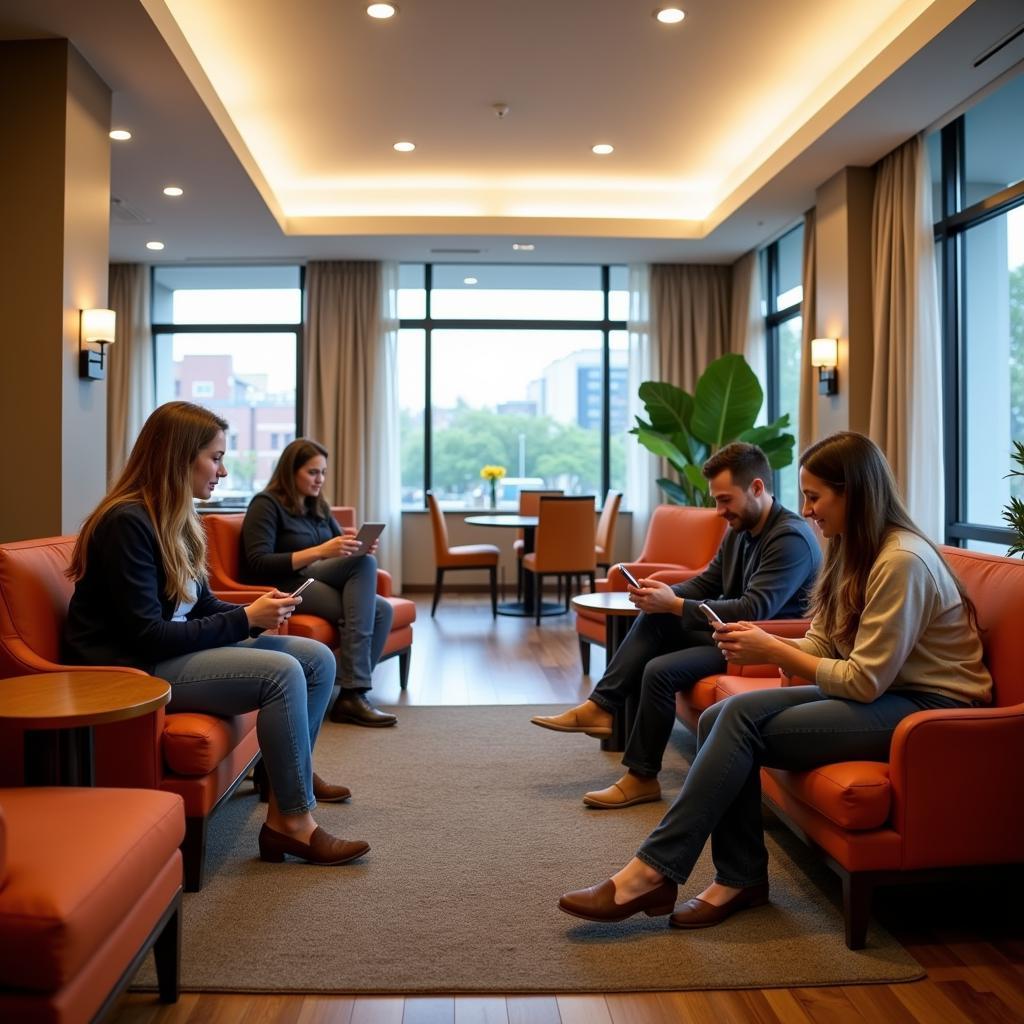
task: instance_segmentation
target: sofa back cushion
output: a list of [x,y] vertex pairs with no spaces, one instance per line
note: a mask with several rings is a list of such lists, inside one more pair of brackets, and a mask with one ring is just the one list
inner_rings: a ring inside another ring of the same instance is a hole
[[942,552],[952,570],[964,585],[977,610],[986,663],[994,682],[993,705],[1004,706],[1024,703],[1024,675],[1019,671],[1021,636],[1024,625],[1024,561],[957,548],[943,547]]
[[642,563],[660,563],[678,565],[689,568],[703,568],[715,555],[727,528],[726,521],[713,509],[659,504],[653,511],[646,536],[643,550],[635,561]]
[[[65,575],[75,544],[75,536],[64,536],[17,542],[0,545],[0,648],[10,639],[19,639],[38,656],[52,662],[60,662],[62,639],[68,607],[75,585]],[[0,659],[0,676],[5,672],[4,659]]]
[[245,584],[239,582],[239,571],[241,548],[241,537],[244,514],[210,514],[201,516],[207,539],[207,557],[210,587],[214,590],[226,591],[246,588]]

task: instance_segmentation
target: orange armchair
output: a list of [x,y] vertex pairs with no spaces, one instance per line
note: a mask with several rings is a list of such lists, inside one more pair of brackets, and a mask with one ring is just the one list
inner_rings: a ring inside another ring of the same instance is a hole
[[[889,762],[843,762],[801,772],[764,768],[761,773],[763,800],[779,818],[821,855],[842,880],[846,941],[851,950],[865,945],[873,889],[877,886],[932,880],[956,868],[1024,863],[1024,758],[1024,676],[1020,671],[1020,636],[1024,626],[1024,562],[955,548],[941,550],[977,608],[986,661],[994,683],[993,704],[987,707],[922,711],[904,718],[893,735]],[[717,700],[759,685],[780,685],[776,671],[772,677],[723,675],[713,680]]]
[[[186,891],[197,891],[202,885],[207,825],[210,815],[232,794],[260,753],[255,729],[256,711],[231,718],[192,713],[167,714],[163,710],[132,720],[97,726],[94,731],[96,783],[101,786],[147,788],[176,794],[184,800],[186,827],[182,848]],[[73,585],[64,574],[69,563],[76,538],[69,536],[0,544],[0,687],[6,677],[53,671],[72,671],[83,667],[62,664],[62,636]],[[0,779],[16,784],[22,782],[23,733],[6,728],[0,736]],[[134,670],[111,666],[110,671],[125,672]],[[109,668],[88,666],[93,671]]]
[[[716,553],[727,528],[725,520],[713,509],[671,505],[658,505],[653,511],[642,551],[635,561],[628,563],[631,572],[639,578],[653,577],[673,585],[702,573]],[[584,674],[590,672],[590,645],[606,646],[605,617],[599,613],[584,610],[577,613],[576,628]],[[626,591],[626,581],[616,567],[612,567],[607,577],[596,581],[596,591]]]
[[[241,548],[241,534],[244,515],[237,514],[212,514],[202,516],[208,542],[208,563],[211,589],[223,600],[236,603],[248,603],[274,588],[243,583],[238,580]],[[377,593],[391,604],[393,611],[392,627],[381,657],[382,661],[393,656],[398,656],[401,689],[407,688],[416,608],[414,602],[392,595],[392,579],[386,571],[378,569]],[[316,639],[333,648],[337,647],[339,639],[336,625],[316,616],[295,614],[280,628],[280,632]],[[347,506],[332,509],[342,528],[350,528],[355,522],[355,511]]]
[[101,1019],[131,980],[150,949],[154,950],[161,1002],[176,1002],[179,990],[178,967],[180,955],[182,862],[179,847],[185,831],[181,800],[170,794],[136,789],[23,788],[0,790],[0,1019],[23,1024],[80,1024]]

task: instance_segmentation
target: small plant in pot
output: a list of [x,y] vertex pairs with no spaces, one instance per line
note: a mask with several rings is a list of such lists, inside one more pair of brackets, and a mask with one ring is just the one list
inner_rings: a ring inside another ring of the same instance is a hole
[[728,354],[710,363],[698,381],[693,395],[670,383],[649,381],[640,385],[639,396],[645,405],[648,421],[637,418],[637,426],[630,431],[645,448],[669,462],[678,479],[660,478],[656,481],[672,504],[710,507],[714,504],[701,471],[702,465],[711,454],[730,443],[740,441],[756,444],[763,449],[772,468],[779,469],[792,464],[796,438],[784,429],[790,425],[788,413],[769,425],[754,426],[764,400],[763,389],[742,355]]

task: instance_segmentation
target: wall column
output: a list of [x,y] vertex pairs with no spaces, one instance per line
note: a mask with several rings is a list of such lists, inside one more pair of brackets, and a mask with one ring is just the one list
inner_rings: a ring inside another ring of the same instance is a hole
[[4,439],[4,500],[0,504],[0,542],[75,532],[84,516],[98,503],[106,488],[106,382],[81,381],[78,376],[79,309],[107,305],[110,175],[109,164],[110,90],[66,40],[0,42],[0,135],[7,151],[0,165],[0,221],[4,228],[0,252],[0,306],[3,310],[2,371],[0,375],[0,434]]
[[818,438],[843,428],[868,433],[873,362],[871,230],[875,172],[873,168],[848,167],[839,172],[818,188],[816,196],[816,320],[814,336],[839,338],[839,392],[835,397],[815,394]]

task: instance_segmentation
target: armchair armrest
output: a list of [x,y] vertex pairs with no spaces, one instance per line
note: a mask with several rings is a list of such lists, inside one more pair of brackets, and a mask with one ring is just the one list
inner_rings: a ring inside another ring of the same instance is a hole
[[904,837],[904,866],[908,868],[962,864],[1024,861],[1024,820],[1012,809],[1024,806],[1024,703],[1007,707],[943,709],[914,713],[899,723],[892,737],[890,764],[893,827]]
[[390,573],[382,569],[377,569],[377,587],[376,591],[379,596],[386,597],[393,596],[393,582]]
[[[692,570],[680,564],[631,562],[632,563],[623,563],[637,579],[645,578],[660,572],[689,573],[680,579],[686,579],[704,570],[700,569]],[[608,590],[615,591],[626,591],[626,581],[615,564],[611,568],[607,576]]]
[[148,675],[141,670],[125,666],[70,665],[52,662],[41,657],[18,637],[12,636],[5,639],[6,654],[9,664],[16,665],[20,670],[20,674],[30,674],[46,672],[84,671],[99,672],[124,672],[142,675]]
[[248,589],[212,590],[214,596],[223,601],[241,605],[247,605],[274,589],[270,587],[254,586]]
[[684,582],[694,577],[700,575],[701,570],[680,568],[658,570],[658,571],[650,573],[647,577],[667,584],[670,586],[675,584]]

